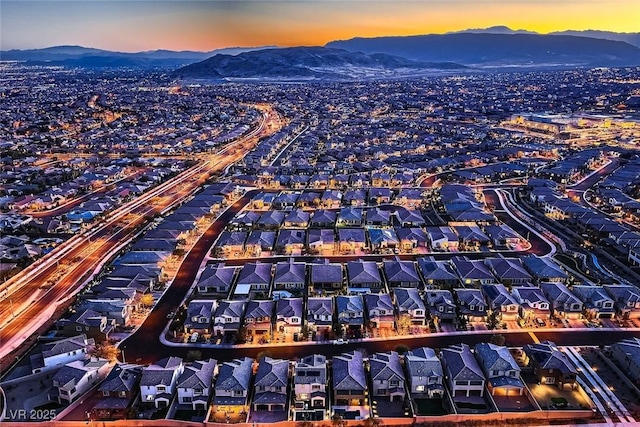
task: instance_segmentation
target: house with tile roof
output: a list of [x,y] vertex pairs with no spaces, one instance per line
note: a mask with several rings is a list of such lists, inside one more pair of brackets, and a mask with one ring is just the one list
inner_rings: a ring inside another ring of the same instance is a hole
[[577,285],[572,287],[572,291],[583,303],[584,316],[589,319],[598,319],[605,318],[610,319],[615,316],[615,312],[614,301],[602,286]]
[[561,282],[554,282],[552,283],[541,283],[540,287],[551,304],[551,310],[553,315],[559,318],[572,319],[578,319],[582,318],[583,306],[583,302]]
[[444,397],[444,373],[441,362],[433,349],[428,347],[420,347],[406,353],[404,358],[407,375],[408,387],[412,397],[425,397],[431,399],[438,399]]
[[97,420],[116,420],[126,418],[129,409],[134,402],[138,394],[139,384],[142,374],[142,366],[123,363],[116,363],[111,371],[100,385],[97,391],[101,394],[101,398],[96,402],[91,410],[91,418]]
[[219,336],[238,333],[244,314],[246,306],[246,301],[239,301],[223,300],[218,302],[218,306],[215,311],[213,323],[213,333]]
[[393,297],[398,315],[405,315],[409,316],[413,325],[424,325],[426,317],[426,308],[424,302],[421,297],[418,290],[414,288],[395,288],[393,291]]
[[367,381],[362,354],[358,351],[352,351],[338,356],[334,356],[332,360],[332,388],[334,396],[334,401],[336,405],[345,406],[364,406],[368,396],[368,390]]
[[84,334],[80,334],[75,336],[42,344],[39,351],[30,356],[30,360],[33,373],[45,372],[62,366],[71,362],[87,358],[89,352],[95,345],[94,339],[88,337]]
[[403,402],[405,398],[405,378],[398,353],[394,351],[383,353],[374,353],[369,359],[369,368],[372,386],[372,397],[385,398],[392,402]]
[[325,419],[325,413],[329,406],[327,362],[326,356],[317,354],[313,354],[302,358],[296,362],[294,370],[294,421],[321,421]]
[[483,371],[474,356],[470,348],[467,344],[457,344],[441,349],[441,358],[447,386],[454,400],[458,396],[484,396],[485,384],[486,380]]
[[282,298],[276,301],[275,314],[276,331],[285,334],[299,334],[302,329],[302,325],[304,309],[304,305],[303,298]]
[[142,377],[140,383],[140,398],[143,405],[156,407],[156,409],[168,407],[176,392],[176,387],[177,381],[183,371],[184,366],[181,358],[172,356],[160,360],[150,365],[143,368]]
[[523,395],[525,387],[520,377],[520,368],[507,347],[497,345],[490,343],[480,343],[475,346],[475,353],[481,367],[487,380],[487,385],[492,395],[501,395],[505,396],[514,395]]
[[568,357],[551,341],[544,341],[539,343],[527,344],[523,346],[523,350],[526,356],[525,363],[532,368],[538,382],[542,384],[555,384],[558,388],[563,389],[567,386],[572,389],[578,388],[577,379],[578,372]]
[[199,276],[197,284],[197,290],[199,294],[208,295],[217,295],[225,297],[228,296],[239,268],[234,266],[226,266],[220,262],[215,264],[207,264]]
[[331,332],[332,328],[335,309],[334,308],[334,299],[331,297],[310,297],[307,299],[306,312],[306,323],[309,329],[310,330],[325,335]]
[[495,314],[497,319],[504,321],[509,320],[516,320],[518,319],[520,307],[518,302],[509,292],[503,284],[489,284],[487,285],[482,285],[481,289],[484,295],[492,314]]
[[397,259],[392,260],[383,260],[383,267],[384,273],[388,286],[391,288],[402,287],[415,288],[419,288],[421,284],[420,278],[416,270],[415,263],[412,261],[404,261]]
[[352,289],[365,289],[371,292],[378,292],[384,285],[377,263],[374,261],[368,261],[358,260],[356,261],[350,261],[346,263],[347,276],[349,288]]
[[57,371],[53,377],[53,392],[49,396],[50,400],[66,405],[70,404],[83,395],[107,376],[111,368],[109,361],[105,359],[92,358],[85,360],[78,360],[65,364]]
[[186,364],[182,373],[178,379],[177,385],[178,399],[178,404],[191,406],[193,411],[204,411],[207,409],[211,395],[213,378],[217,373],[217,361],[213,359],[206,359],[208,360],[196,361]]
[[614,305],[617,317],[623,320],[640,319],[640,291],[637,287],[629,285],[604,285],[603,287],[605,290],[614,301]]
[[390,295],[382,293],[370,293],[363,296],[366,309],[366,317],[370,323],[370,328],[394,330],[395,325],[394,306]]
[[248,337],[267,335],[272,336],[272,326],[275,306],[275,302],[271,300],[251,300],[247,302],[243,320],[243,325],[246,331]]
[[487,318],[487,309],[488,307],[481,289],[469,288],[457,288],[453,290],[460,318],[466,322],[486,322]]
[[[269,357],[265,357],[260,360],[255,377],[252,405],[254,411],[259,411],[284,412],[287,406],[288,396],[288,383],[289,361],[281,359],[274,359]],[[283,415],[286,420],[286,413]]]
[[254,359],[247,357],[222,363],[219,367],[218,374],[214,388],[214,397],[212,403],[212,411],[218,413],[224,414],[248,412],[248,408],[247,404],[248,400],[250,385],[253,373],[253,367]]
[[197,332],[200,334],[209,334],[211,331],[211,326],[213,314],[216,307],[216,300],[193,300],[188,303],[186,317],[183,325],[185,333],[190,333]]

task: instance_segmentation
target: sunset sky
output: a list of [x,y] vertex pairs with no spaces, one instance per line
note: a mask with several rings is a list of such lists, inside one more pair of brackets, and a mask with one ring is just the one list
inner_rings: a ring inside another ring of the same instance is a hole
[[363,36],[428,34],[499,25],[542,32],[572,29],[594,29],[628,32],[640,32],[640,0],[441,0],[381,1],[371,0],[235,1],[202,0],[196,1],[140,1],[122,0],[100,1],[60,1],[2,0],[0,4],[0,45],[3,50],[47,47],[57,45],[79,45],[119,51],[137,51],[159,49],[207,51],[221,47],[275,45],[283,46],[322,45],[331,40]]

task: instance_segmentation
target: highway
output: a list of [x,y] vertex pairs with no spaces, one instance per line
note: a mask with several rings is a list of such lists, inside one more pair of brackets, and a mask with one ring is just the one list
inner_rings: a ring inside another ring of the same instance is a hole
[[19,349],[24,350],[28,345],[22,345],[34,333],[43,331],[62,311],[69,296],[77,293],[99,268],[107,260],[121,247],[129,243],[149,221],[151,216],[167,211],[190,196],[214,173],[218,172],[239,159],[256,144],[259,137],[269,134],[277,130],[273,125],[275,112],[264,106],[260,106],[263,117],[257,127],[246,135],[231,143],[217,153],[208,155],[196,165],[110,213],[105,221],[94,225],[90,230],[72,238],[2,285],[0,289],[0,320],[0,358],[6,362],[10,353],[16,357]]

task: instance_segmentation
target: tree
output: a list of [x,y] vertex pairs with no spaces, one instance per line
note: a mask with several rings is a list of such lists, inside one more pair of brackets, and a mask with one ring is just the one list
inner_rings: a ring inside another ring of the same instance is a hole
[[493,344],[500,346],[502,346],[505,344],[506,338],[501,334],[494,334],[491,336],[490,343]]
[[382,424],[382,420],[376,417],[375,418],[370,416],[364,420],[363,423],[364,427],[378,427]]
[[346,424],[341,415],[337,413],[334,413],[331,420],[332,422],[332,426],[335,427],[344,427]]
[[120,354],[120,350],[114,345],[108,342],[104,342],[103,344],[96,346],[95,351],[95,356],[101,358],[106,359],[112,362],[117,360],[118,355]]
[[400,354],[403,354],[408,352],[409,351],[409,347],[403,344],[400,344],[396,346],[395,351]]
[[399,316],[397,322],[397,328],[399,333],[406,333],[412,325],[412,321],[411,317],[408,313],[404,313]]
[[191,361],[201,360],[202,356],[202,352],[199,350],[189,350],[186,355],[185,359],[190,362]]
[[140,301],[141,305],[146,306],[144,307],[149,307],[153,306],[154,302],[154,298],[153,294],[149,293],[142,295],[142,298],[141,296]]
[[242,344],[246,342],[247,335],[247,331],[246,327],[243,326],[239,328],[236,334],[236,342]]

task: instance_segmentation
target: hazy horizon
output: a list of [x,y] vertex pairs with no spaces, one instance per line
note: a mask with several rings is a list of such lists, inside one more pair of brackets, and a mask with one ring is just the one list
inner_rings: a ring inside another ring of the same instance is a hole
[[535,31],[542,34],[568,30],[592,30],[622,32],[639,32],[636,0],[560,0],[556,1],[522,0],[430,0],[397,2],[370,0],[366,1],[183,1],[112,1],[2,0],[0,16],[1,29],[0,46],[2,50],[43,48],[64,45],[81,46],[123,52],[137,52],[161,49],[174,50],[209,51],[222,48],[273,45],[281,46],[321,46],[332,40],[342,40],[357,37],[399,36],[444,33],[497,26],[507,26],[515,30]]

